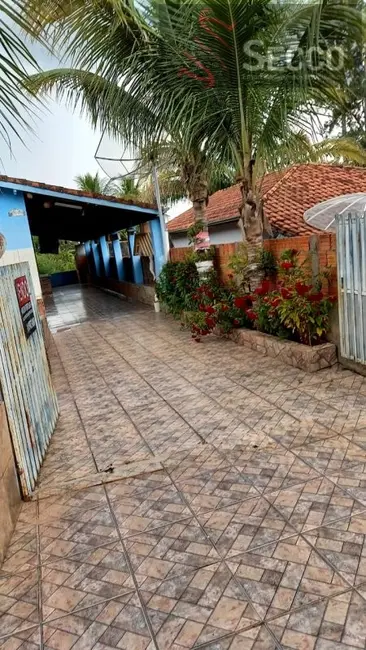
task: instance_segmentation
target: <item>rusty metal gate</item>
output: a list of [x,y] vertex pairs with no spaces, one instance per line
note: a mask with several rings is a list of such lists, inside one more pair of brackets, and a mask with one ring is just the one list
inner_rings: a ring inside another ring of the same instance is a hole
[[52,385],[45,348],[42,328],[28,263],[22,263],[0,267],[0,381],[7,413],[19,478],[23,497],[28,499],[35,486],[39,470],[58,417],[58,406],[55,392]]
[[366,364],[366,214],[341,214],[336,216],[337,236],[337,259],[339,303],[340,347],[341,357]]

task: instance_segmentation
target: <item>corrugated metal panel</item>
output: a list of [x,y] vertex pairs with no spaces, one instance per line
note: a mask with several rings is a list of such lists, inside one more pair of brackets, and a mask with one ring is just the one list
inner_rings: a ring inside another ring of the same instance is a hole
[[339,300],[340,346],[341,356],[362,363],[366,363],[366,343],[365,339],[366,333],[366,215],[341,214],[336,216],[337,238],[337,257]]
[[[0,267],[0,377],[22,492],[24,498],[29,497],[35,486],[39,470],[57,421],[58,413],[57,399],[51,380],[45,348],[42,329],[28,263],[18,264]],[[26,309],[32,307],[34,318],[33,330],[29,329],[27,338],[22,318],[15,283],[25,276],[30,295],[30,301],[26,301]]]
[[140,233],[135,235],[134,251],[134,255],[138,256],[153,257],[153,250],[152,241],[150,233]]

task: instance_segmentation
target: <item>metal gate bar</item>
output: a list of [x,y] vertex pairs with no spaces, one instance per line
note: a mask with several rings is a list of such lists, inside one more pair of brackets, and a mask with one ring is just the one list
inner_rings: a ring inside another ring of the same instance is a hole
[[339,306],[340,348],[342,357],[362,363],[366,363],[366,227],[366,215],[350,214],[336,215],[337,237],[337,259]]

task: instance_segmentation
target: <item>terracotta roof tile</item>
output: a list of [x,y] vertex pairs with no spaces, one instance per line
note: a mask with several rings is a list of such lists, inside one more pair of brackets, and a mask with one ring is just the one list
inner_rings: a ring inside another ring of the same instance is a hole
[[[318,230],[306,224],[303,217],[305,211],[316,204],[336,196],[349,193],[366,192],[366,169],[360,167],[336,166],[325,164],[305,164],[293,166],[284,171],[267,174],[263,179],[261,188],[266,214],[272,226],[285,233],[293,236],[310,234]],[[209,223],[219,222],[236,218],[241,199],[239,184],[226,189],[218,191],[210,197],[206,213]],[[189,209],[168,223],[169,232],[184,231],[193,223],[193,210]]]
[[0,182],[4,182],[18,184],[45,190],[62,193],[77,197],[79,196],[94,199],[100,199],[120,204],[131,205],[151,209],[156,209],[156,205],[132,200],[127,200],[111,195],[96,194],[80,190],[33,181],[25,179],[16,178],[0,175]]

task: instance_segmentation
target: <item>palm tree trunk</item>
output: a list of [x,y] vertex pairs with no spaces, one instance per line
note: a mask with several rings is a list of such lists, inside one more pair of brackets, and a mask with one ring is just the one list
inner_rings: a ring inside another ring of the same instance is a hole
[[206,215],[206,209],[208,202],[208,190],[207,171],[205,166],[201,161],[197,162],[193,157],[193,160],[188,160],[182,165],[181,176],[182,184],[187,190],[188,196],[193,205],[194,221],[202,221],[207,228]]
[[191,199],[193,205],[192,207],[194,215],[194,223],[201,221],[207,226],[206,215],[206,207],[207,203],[206,199],[202,200],[201,196],[197,197],[193,196]]
[[246,167],[244,177],[240,179],[240,186],[242,201],[239,208],[240,212],[240,218],[239,222],[242,231],[243,239],[247,244],[250,289],[253,290],[263,281],[263,275],[259,267],[259,254],[263,247],[263,240],[264,230],[271,234],[270,225],[265,219],[262,199],[255,195],[253,187],[253,171],[254,161],[250,161]]

